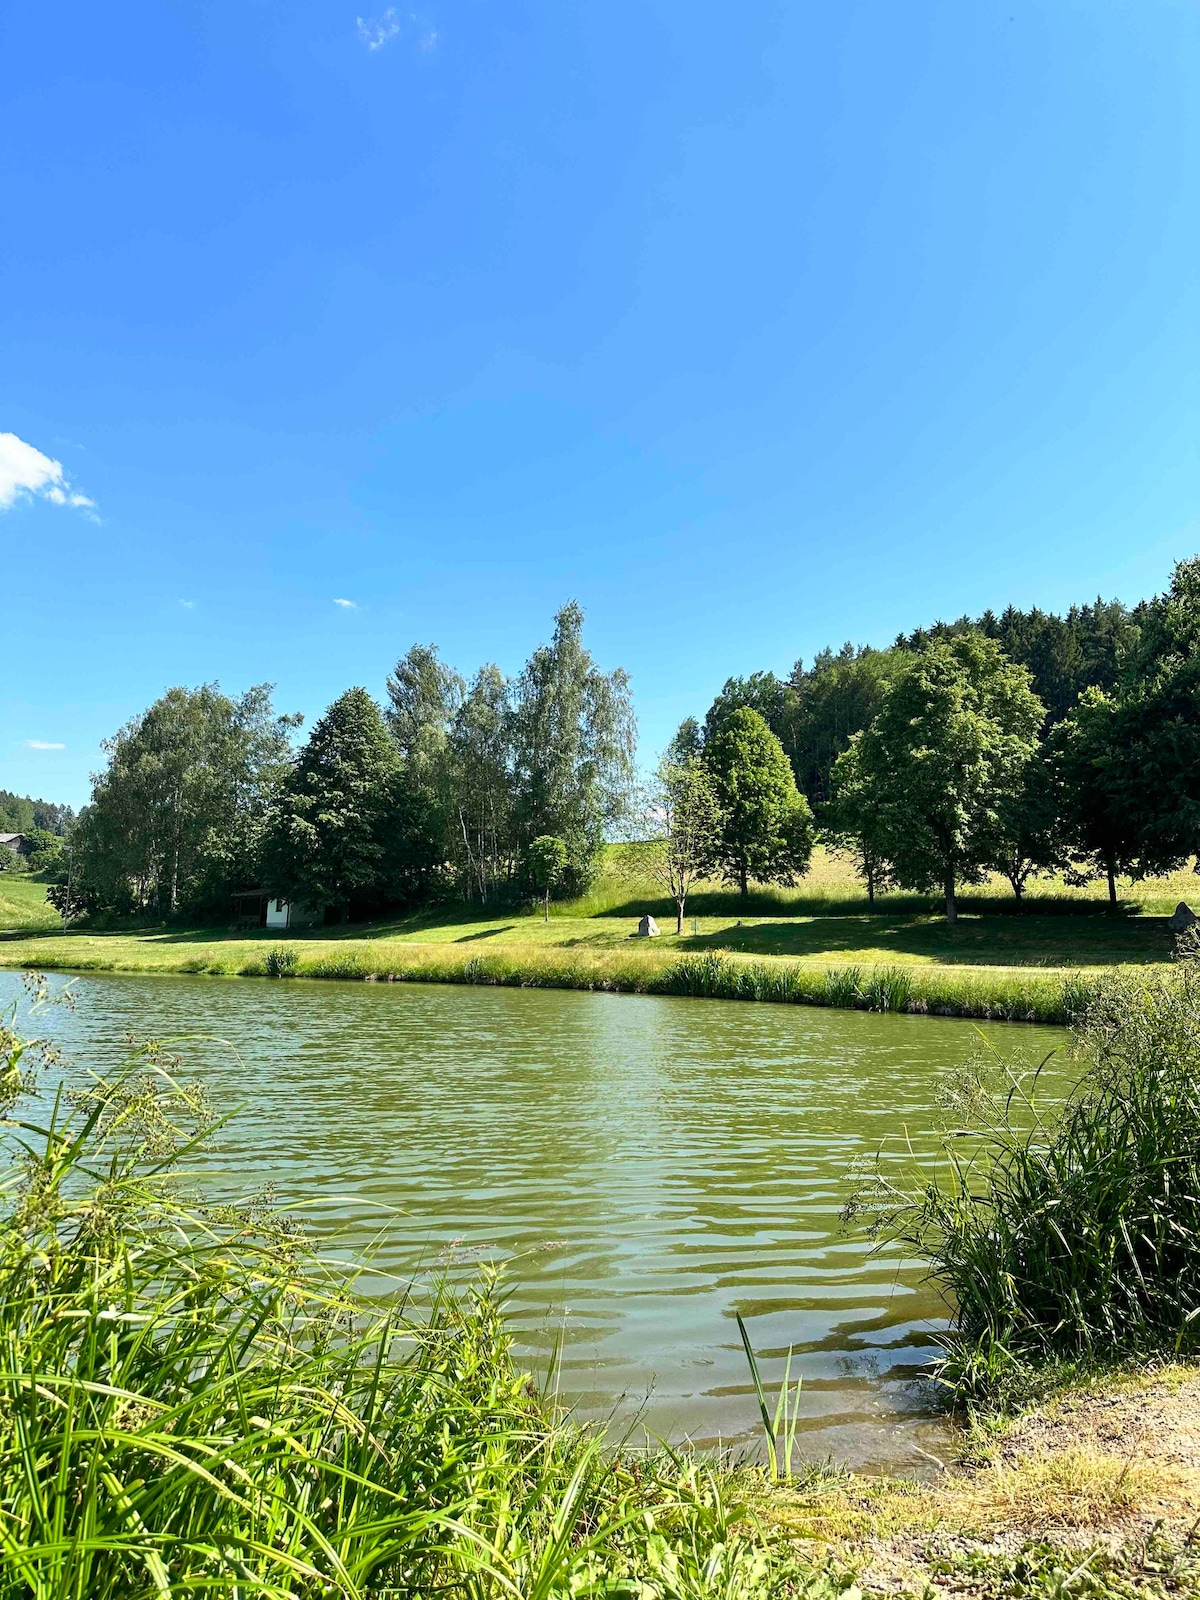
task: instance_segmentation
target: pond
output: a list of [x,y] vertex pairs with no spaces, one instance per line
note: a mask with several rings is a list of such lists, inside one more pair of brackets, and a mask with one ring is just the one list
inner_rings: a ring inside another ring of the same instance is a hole
[[[931,1150],[939,1084],[980,1045],[978,1025],[941,1019],[776,1006],[534,990],[112,976],[74,980],[75,1009],[54,1008],[38,1021],[76,1066],[110,1067],[123,1058],[126,1037],[192,1037],[177,1047],[220,1111],[237,1110],[210,1159],[211,1183],[229,1193],[270,1182],[284,1202],[320,1201],[315,1217],[359,1245],[376,1237],[386,1218],[388,1266],[433,1273],[486,1257],[508,1260],[509,1312],[523,1345],[540,1354],[562,1339],[561,1390],[587,1414],[632,1417],[664,1437],[747,1446],[757,1441],[757,1411],[733,1313],[742,1313],[768,1382],[778,1383],[789,1344],[803,1381],[803,1454],[863,1468],[917,1472],[943,1436],[924,1386],[914,1381],[945,1314],[916,1264],[891,1251],[873,1256],[866,1240],[840,1226],[851,1162],[880,1148]],[[1058,1031],[987,1024],[982,1030],[997,1047],[1039,1060],[1064,1040]],[[1057,1057],[1043,1079],[1044,1092],[1066,1085]],[[17,975],[0,973],[0,1004],[18,992]]]

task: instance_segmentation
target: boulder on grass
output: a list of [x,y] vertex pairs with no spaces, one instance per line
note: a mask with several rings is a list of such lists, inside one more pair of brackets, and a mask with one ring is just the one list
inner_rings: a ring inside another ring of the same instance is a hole
[[1181,933],[1186,931],[1200,922],[1200,917],[1184,902],[1180,900],[1175,911],[1168,920],[1168,926],[1172,932]]
[[636,937],[650,938],[659,936],[660,932],[655,918],[650,915],[644,915],[639,922]]

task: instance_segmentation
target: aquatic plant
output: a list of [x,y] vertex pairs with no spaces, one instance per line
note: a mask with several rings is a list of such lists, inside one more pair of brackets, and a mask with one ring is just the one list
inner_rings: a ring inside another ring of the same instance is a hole
[[1200,1343],[1200,964],[1190,961],[1162,972],[1114,975],[1076,998],[1075,1050],[1084,1067],[1076,1089],[1052,1116],[1038,1102],[1038,1073],[997,1055],[962,1077],[950,1102],[953,1123],[944,1142],[944,1166],[898,1178],[882,1163],[848,1210],[866,1210],[877,1233],[926,1257],[953,1310],[942,1376],[965,1393],[990,1393],[1025,1381],[1031,1371],[1052,1362],[1102,1363],[1133,1354],[1193,1353]]
[[294,976],[299,969],[299,952],[292,946],[278,946],[269,950],[265,959],[266,976],[273,978],[282,978]]

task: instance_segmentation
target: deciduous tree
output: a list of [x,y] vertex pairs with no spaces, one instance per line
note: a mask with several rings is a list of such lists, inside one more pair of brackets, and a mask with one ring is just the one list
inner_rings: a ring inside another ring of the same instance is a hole
[[1021,791],[1027,764],[1033,756],[1044,709],[1031,688],[1027,671],[1008,662],[995,642],[976,632],[936,643],[913,657],[888,689],[870,726],[855,736],[835,766],[835,787],[854,793],[864,816],[870,816],[870,841],[903,887],[926,891],[936,883],[944,892],[948,922],[956,922],[958,888],[964,882],[978,882],[998,835],[1002,808]]
[[666,892],[676,905],[676,935],[683,934],[686,901],[694,885],[716,869],[720,851],[722,818],[713,777],[699,756],[693,755],[682,760],[673,759],[673,748],[658,765],[653,786],[644,801],[639,831],[643,836],[632,848],[631,864],[640,876],[648,877]]
[[559,610],[551,643],[537,648],[514,685],[511,716],[514,830],[522,852],[537,836],[550,835],[563,839],[569,854],[564,886],[578,894],[590,884],[605,836],[627,807],[633,779],[636,732],[627,676],[621,669],[605,674],[582,643],[583,611],[572,601]]
[[705,742],[704,761],[713,783],[722,818],[717,861],[726,880],[737,884],[743,898],[747,897],[749,880],[790,885],[807,869],[814,841],[813,816],[805,798],[798,792],[791,767],[779,741],[759,712],[743,706],[728,715]]

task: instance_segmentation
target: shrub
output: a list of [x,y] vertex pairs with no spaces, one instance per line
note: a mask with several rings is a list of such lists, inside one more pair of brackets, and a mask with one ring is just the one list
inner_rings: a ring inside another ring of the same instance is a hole
[[273,978],[282,978],[295,976],[299,965],[299,954],[293,946],[278,946],[268,951],[265,960],[266,976]]

